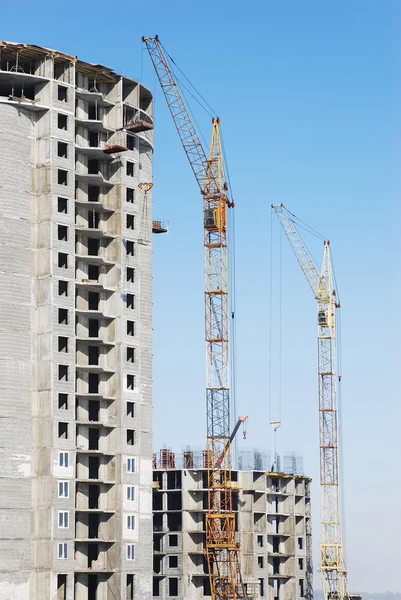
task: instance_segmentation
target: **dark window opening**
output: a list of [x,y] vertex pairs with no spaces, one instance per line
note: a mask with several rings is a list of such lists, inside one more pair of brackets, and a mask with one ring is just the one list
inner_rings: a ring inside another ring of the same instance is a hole
[[[94,457],[90,456],[89,459],[89,479],[99,479],[99,457]],[[97,488],[97,494],[95,497],[95,493],[93,490],[92,495],[92,501],[94,502],[96,496],[96,505],[100,494],[100,490],[98,486],[91,486],[89,487]],[[93,508],[98,508],[97,504],[96,506],[93,506]]]
[[98,120],[98,109],[96,104],[91,104],[93,105],[89,105],[88,110],[88,119],[91,120]]
[[91,539],[97,539],[99,536],[99,514],[95,513],[95,514],[91,513],[93,514],[89,514],[88,525],[88,537]]
[[88,417],[89,421],[99,421],[99,402],[95,400],[89,400],[88,405]]
[[182,484],[182,480],[181,473],[178,471],[171,471],[167,472],[167,489],[171,490],[174,489],[180,489]]
[[259,568],[263,568],[264,563],[264,559],[263,556],[258,556],[257,559],[258,566]]
[[58,115],[58,129],[65,130],[67,130],[68,126],[68,116],[60,113]]
[[68,281],[60,280],[59,279],[58,286],[58,294],[61,296],[68,296]]
[[88,393],[93,394],[98,394],[99,392],[99,375],[96,373],[89,373],[88,378]]
[[279,574],[280,572],[280,559],[278,558],[273,558],[273,574]]
[[99,134],[96,132],[89,132],[89,146],[92,147],[98,147],[99,145]]
[[134,418],[135,414],[135,403],[131,402],[127,402],[127,416]]
[[68,198],[58,197],[58,212],[60,213],[64,213],[66,214],[68,210]]
[[167,495],[167,510],[181,510],[182,508],[182,501],[181,492],[177,493],[171,493]]
[[100,187],[98,186],[88,186],[88,201],[91,202],[98,202],[100,198]]
[[68,352],[68,337],[60,336],[58,336],[58,351],[61,352]]
[[66,365],[59,365],[58,368],[58,380],[61,381],[68,381],[68,366]]
[[88,267],[88,279],[91,280],[98,281],[99,277],[100,270],[98,265],[89,264]]
[[67,102],[68,100],[68,88],[67,88],[64,86],[58,85],[58,100],[60,101]]
[[67,269],[68,267],[68,254],[59,252],[58,255],[58,267]]
[[126,252],[128,256],[134,256],[134,248],[135,246],[133,241],[127,241],[126,244]]
[[177,568],[178,566],[178,556],[169,556],[169,568]]
[[126,223],[127,229],[129,229],[134,230],[135,226],[135,216],[131,214],[127,214],[126,217]]
[[169,546],[172,547],[177,547],[178,545],[178,535],[174,534],[168,536],[169,540]]
[[59,140],[57,148],[58,152],[58,157],[67,158],[68,158],[68,144],[64,142],[60,142]]
[[58,425],[58,438],[63,439],[68,439],[68,423],[64,422],[59,422]]
[[57,600],[66,600],[67,596],[67,575],[65,574],[57,574]]
[[134,390],[135,388],[135,377],[134,375],[128,374],[127,377],[127,389],[130,390]]
[[[98,509],[99,507],[100,486],[94,485],[89,485],[88,494],[88,509]],[[89,457],[89,479],[96,479],[99,477],[91,477],[92,472],[91,474],[91,461],[98,461],[98,457]],[[92,469],[93,469],[94,463],[92,463]]]
[[68,184],[68,173],[66,170],[58,169],[58,184],[60,185],[67,186]]
[[95,346],[89,346],[88,351],[88,361],[89,365],[98,365],[99,363],[99,347]]
[[134,194],[134,189],[132,188],[126,188],[126,201],[130,203],[134,203],[135,199]]
[[298,539],[298,548],[302,550],[303,548],[303,539],[304,538],[300,537]]
[[135,348],[133,347],[127,347],[126,352],[126,358],[127,362],[135,363]]
[[134,175],[134,169],[135,163],[128,161],[127,160],[126,167],[126,172],[127,176],[133,177]]
[[299,570],[303,570],[304,567],[303,562],[303,558],[299,558],[298,560],[298,564]]
[[263,537],[262,535],[258,535],[257,538],[257,543],[258,547],[263,547]]
[[[100,487],[96,485],[89,485],[89,508],[99,508],[98,504],[99,500],[100,492]],[[89,479],[99,479],[99,456],[89,456]],[[91,506],[92,503],[96,506]],[[92,496],[91,493],[91,487],[92,489]]]
[[89,238],[88,241],[88,255],[93,256],[97,256],[99,255],[100,241],[99,239],[93,238]]
[[98,544],[92,543],[88,545],[88,568],[93,568],[98,560]]
[[259,578],[260,595],[260,597],[264,597],[264,580],[263,578]]
[[127,294],[126,296],[126,300],[127,308],[134,309],[135,307],[135,296],[132,294]]
[[135,280],[135,269],[131,267],[127,267],[127,282],[132,282],[132,284]]
[[67,410],[68,408],[68,394],[63,393],[59,393],[58,396],[58,408],[60,409]]
[[134,150],[135,148],[135,137],[130,135],[127,135],[126,142],[126,146],[128,149],[129,150]]
[[181,531],[182,529],[182,512],[178,513],[174,513],[168,514],[167,519],[167,526],[170,532],[171,531]]
[[97,229],[99,228],[100,218],[100,213],[98,213],[94,211],[88,211],[88,228],[92,228]]
[[99,172],[99,161],[95,159],[91,159],[89,160],[88,161],[88,174],[98,174]]
[[126,600],[134,600],[135,596],[134,595],[135,588],[134,587],[134,575],[132,574],[127,574],[126,579]]
[[94,292],[89,292],[88,295],[88,310],[95,310],[95,311],[99,310],[100,295],[98,293]]
[[89,435],[88,446],[89,450],[98,450],[99,448],[99,429],[91,428],[89,428]]
[[94,338],[98,338],[99,336],[99,329],[100,325],[99,324],[99,320],[95,319],[89,319],[88,322],[88,337]]
[[273,553],[279,553],[279,550],[280,542],[279,538],[275,537],[273,538],[272,549]]
[[127,445],[131,445],[131,446],[135,445],[135,430],[127,429],[126,434],[126,441]]
[[58,225],[58,240],[63,241],[68,241],[68,227],[63,225]]
[[168,593],[169,597],[174,597],[178,595],[178,578],[169,578],[169,580]]
[[59,308],[58,311],[58,323],[67,325],[68,323],[68,310],[63,308]]
[[160,595],[160,579],[159,579],[155,577],[153,579],[153,596],[155,597],[159,597]]
[[136,335],[135,334],[135,322],[131,321],[127,321],[127,335],[132,336]]
[[304,596],[304,581],[305,580],[301,579],[299,581],[299,594],[302,599]]

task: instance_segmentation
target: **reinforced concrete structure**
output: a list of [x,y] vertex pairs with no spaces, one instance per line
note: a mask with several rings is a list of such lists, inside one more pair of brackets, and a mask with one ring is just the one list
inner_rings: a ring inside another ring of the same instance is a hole
[[[234,470],[233,475],[233,506],[236,517],[236,528],[240,551],[241,572],[248,589],[248,597],[270,600],[296,600],[313,598],[310,479],[302,475],[294,475],[261,471],[246,471]],[[207,468],[192,468],[190,452],[185,453],[184,459],[188,468],[174,469],[174,454],[168,450],[160,451],[160,460],[164,465],[154,465],[153,478],[153,537],[154,541],[153,568],[153,600],[163,600],[174,598],[181,600],[194,600],[211,597],[204,554],[205,534],[205,517],[207,510]]]
[[[101,65],[92,65],[65,54],[37,46],[0,42],[0,517],[0,600],[113,600],[117,598],[149,600],[152,596],[152,449],[152,298],[151,195],[153,139],[152,94],[144,86]],[[161,223],[155,223],[156,232],[162,229]]]

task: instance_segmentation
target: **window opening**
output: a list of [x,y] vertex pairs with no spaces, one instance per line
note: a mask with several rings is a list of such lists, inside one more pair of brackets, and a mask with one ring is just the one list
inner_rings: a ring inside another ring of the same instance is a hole
[[65,543],[59,543],[58,546],[58,559],[66,559],[68,558],[68,554],[67,543],[63,542]]
[[132,447],[135,443],[135,430],[127,429],[126,435],[127,445],[131,445]]
[[58,438],[61,439],[68,439],[68,423],[64,422],[59,422],[58,425]]
[[67,130],[68,124],[68,119],[67,115],[59,113],[58,114],[58,129],[65,130]]
[[58,255],[58,267],[67,269],[68,267],[68,254],[59,252]]
[[135,201],[135,190],[132,188],[126,188],[126,201],[130,203],[134,203]]
[[126,172],[127,176],[134,177],[134,171],[135,163],[128,161],[127,160],[126,167]]
[[135,375],[128,374],[127,377],[127,389],[130,390],[134,390],[135,388]]
[[59,308],[58,311],[58,323],[67,325],[68,323],[68,310],[63,308]]
[[68,337],[60,336],[58,336],[58,351],[61,352],[67,353],[68,351]]
[[134,283],[135,279],[135,269],[131,267],[127,267],[127,282],[131,282]]
[[127,323],[127,335],[132,336],[136,335],[135,334],[135,322],[128,320]]
[[60,409],[67,410],[68,408],[68,394],[63,393],[59,393],[58,396],[58,408]]
[[99,337],[99,320],[97,319],[89,319],[88,322],[88,337],[97,338]]
[[61,213],[65,213],[66,215],[68,208],[68,198],[58,197],[58,212]]
[[135,363],[135,348],[133,347],[127,347],[126,352],[126,358],[127,362]]
[[58,85],[58,100],[63,102],[67,102],[68,100],[68,88],[64,86]]
[[67,186],[68,184],[68,173],[66,170],[58,169],[58,184],[60,185]]
[[126,296],[126,300],[127,308],[132,309],[136,308],[135,307],[135,296],[132,294],[127,294]]
[[99,363],[99,347],[97,346],[89,346],[88,351],[88,364],[91,365],[98,365]]
[[126,225],[127,229],[129,229],[134,230],[135,226],[135,215],[129,214],[127,214],[126,217]]
[[67,158],[68,158],[68,144],[64,142],[58,141],[58,157]]
[[133,241],[126,241],[126,251],[128,256],[134,256],[134,248],[135,246]]
[[68,381],[68,366],[66,365],[59,365],[58,368],[58,380],[61,381]]

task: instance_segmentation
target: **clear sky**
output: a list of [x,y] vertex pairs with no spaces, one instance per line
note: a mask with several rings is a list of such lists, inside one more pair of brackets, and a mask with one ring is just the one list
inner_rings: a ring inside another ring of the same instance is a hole
[[[299,217],[331,239],[342,305],[343,417],[346,546],[350,588],[356,591],[401,591],[399,580],[401,523],[400,432],[400,264],[398,243],[400,230],[401,20],[401,0],[297,0],[219,1],[150,0],[146,2],[25,1],[4,3],[1,10],[0,38],[52,47],[144,80],[156,93],[155,216],[170,221],[170,233],[154,240],[154,448],[167,444],[179,451],[188,444],[201,449],[205,439],[203,308],[203,261],[201,199],[141,42],[141,36],[158,33],[172,56],[220,114],[236,204],[238,405],[240,414],[249,414],[248,447],[271,449],[273,441],[269,423],[269,386],[268,373],[270,204],[283,202]],[[282,337],[282,426],[278,433],[278,450],[293,450],[304,455],[305,472],[313,478],[315,568],[318,564],[319,517],[315,302],[285,239],[283,242]],[[319,260],[323,247],[312,238],[309,245]],[[201,128],[209,137],[209,120],[200,115]]]

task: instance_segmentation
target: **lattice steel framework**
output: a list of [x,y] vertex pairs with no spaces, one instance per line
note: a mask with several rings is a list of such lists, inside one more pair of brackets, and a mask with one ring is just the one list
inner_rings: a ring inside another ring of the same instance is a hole
[[225,181],[219,125],[219,119],[213,119],[212,137],[207,157],[157,36],[150,38],[143,38],[149,53],[183,146],[203,196],[204,224],[206,376],[207,434],[207,448],[206,459],[208,471],[208,511],[206,515],[206,539],[205,554],[208,569],[212,600],[236,600],[247,595],[241,578],[238,555],[239,546],[235,536],[235,516],[232,509],[232,494],[230,436],[229,361],[228,280],[227,210],[232,204],[229,199],[227,185]]
[[336,293],[333,287],[333,277],[329,242],[324,242],[324,252],[320,275],[297,231],[286,208],[282,205],[271,205],[279,219],[300,266],[317,301],[318,315],[318,367],[319,413],[320,461],[321,516],[320,568],[325,600],[341,600],[348,599],[347,575],[344,562],[340,523],[339,504],[338,435],[336,396],[337,374],[335,309],[340,307],[336,301]]

